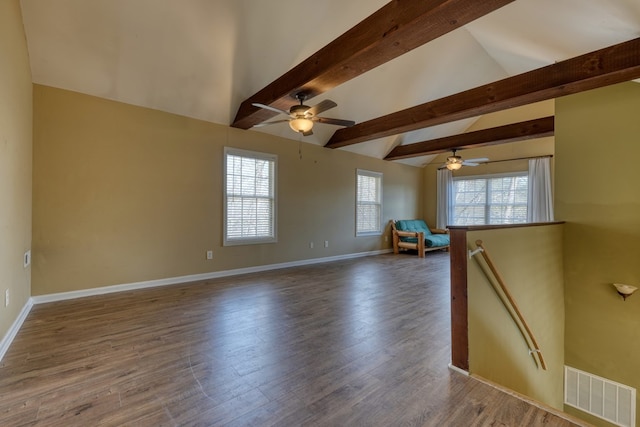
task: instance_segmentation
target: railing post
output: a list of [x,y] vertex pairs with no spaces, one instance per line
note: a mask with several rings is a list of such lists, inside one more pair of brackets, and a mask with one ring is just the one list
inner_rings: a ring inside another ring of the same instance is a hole
[[467,230],[463,228],[450,228],[450,235],[451,306],[451,364],[455,367],[468,372],[469,368],[468,320],[467,283]]

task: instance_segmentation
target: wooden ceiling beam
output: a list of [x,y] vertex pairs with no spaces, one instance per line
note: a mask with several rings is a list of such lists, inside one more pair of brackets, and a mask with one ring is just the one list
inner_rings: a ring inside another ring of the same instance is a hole
[[507,143],[545,137],[554,136],[554,116],[546,117],[497,127],[460,134],[395,147],[385,158],[385,160],[396,160],[446,152],[455,149],[463,149]]
[[563,96],[635,79],[640,77],[640,37],[632,40],[602,49],[505,79],[432,101],[358,124],[352,127],[337,130],[325,146],[331,148],[337,148],[375,139],[502,110],[514,107]]
[[272,117],[278,113],[255,107],[251,103],[261,103],[287,111],[296,101],[292,95],[303,91],[309,98],[327,91],[370,70],[493,11],[515,0],[430,0],[393,0],[317,52],[261,90],[242,102],[231,127],[247,129]]

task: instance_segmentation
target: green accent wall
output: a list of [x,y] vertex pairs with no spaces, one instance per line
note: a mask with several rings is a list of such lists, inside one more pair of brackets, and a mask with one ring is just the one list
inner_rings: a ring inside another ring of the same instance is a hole
[[480,252],[468,261],[468,304],[469,372],[511,389],[560,410],[563,406],[564,332],[564,315],[562,245],[563,224],[469,231],[467,235],[468,249],[476,249],[476,240],[482,240],[487,252],[530,328],[542,352],[547,369],[538,366],[529,353],[529,348],[516,324],[502,300],[507,301],[506,295],[500,290],[500,285]]
[[[565,350],[567,365],[640,389],[640,292],[624,301],[616,292],[611,283],[625,283],[640,287],[640,167],[636,162],[640,157],[640,84],[630,82],[561,98],[556,101],[556,172],[555,197],[556,219],[566,221],[564,247],[566,321]],[[567,407],[568,412],[601,426],[611,425]]]

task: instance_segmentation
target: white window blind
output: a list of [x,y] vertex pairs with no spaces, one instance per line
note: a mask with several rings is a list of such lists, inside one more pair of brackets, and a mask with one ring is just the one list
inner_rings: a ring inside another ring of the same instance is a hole
[[357,200],[356,205],[356,236],[382,234],[382,174],[380,173],[357,169],[357,173],[356,196]]
[[229,148],[225,148],[225,198],[224,207],[225,211],[224,240],[225,245],[260,243],[276,242],[276,228],[275,179],[277,156],[273,155]]
[[528,177],[526,173],[505,175],[491,175],[483,177],[474,177],[454,178],[454,225],[462,225],[510,224],[527,222]]

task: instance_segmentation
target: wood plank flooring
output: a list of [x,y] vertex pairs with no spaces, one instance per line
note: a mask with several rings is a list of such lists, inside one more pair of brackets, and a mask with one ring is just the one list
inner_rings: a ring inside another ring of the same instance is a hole
[[478,426],[567,426],[576,425],[477,381],[450,370],[449,257],[446,253],[430,253],[423,260],[414,255],[384,255],[185,284],[39,305],[35,305],[0,366],[0,425],[5,426]]

